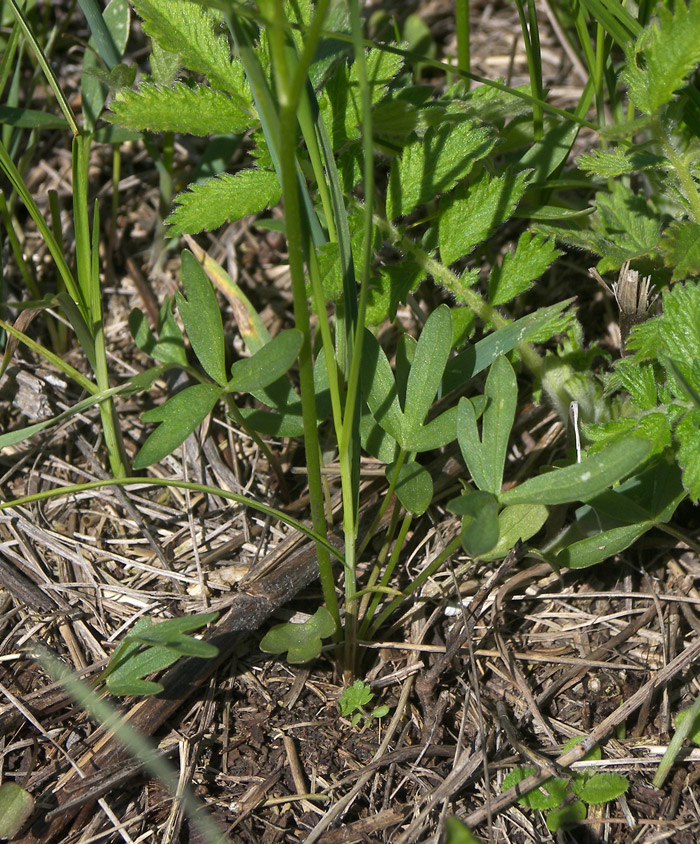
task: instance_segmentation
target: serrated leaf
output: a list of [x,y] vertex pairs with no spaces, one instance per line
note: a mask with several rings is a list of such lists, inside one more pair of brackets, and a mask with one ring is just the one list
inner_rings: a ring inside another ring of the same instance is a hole
[[30,793],[14,782],[5,782],[0,787],[0,840],[10,840],[14,839],[31,816],[34,808],[34,800]]
[[181,256],[181,274],[185,295],[178,291],[176,295],[177,306],[193,350],[205,372],[221,386],[226,386],[228,380],[225,367],[225,346],[221,314],[213,288],[203,269],[191,252],[184,250]]
[[520,237],[514,253],[506,252],[500,267],[493,266],[489,279],[489,302],[494,306],[505,304],[531,287],[534,281],[546,271],[561,253],[555,247],[554,240],[525,231]]
[[[531,790],[517,800],[520,805],[528,808],[546,811],[560,805],[565,796],[568,784],[565,779],[549,778],[540,787]],[[535,768],[519,767],[507,774],[501,785],[501,791],[504,792],[517,785],[535,772]]]
[[173,131],[202,136],[235,132],[243,132],[256,122],[256,118],[241,109],[240,105],[226,93],[201,85],[190,86],[178,81],[167,87],[143,81],[136,90],[120,89],[110,105],[111,113],[105,115],[105,120],[133,130],[157,132]]
[[415,290],[426,277],[426,271],[410,258],[406,256],[399,264],[382,267],[378,278],[373,280],[369,294],[366,315],[366,325],[381,325],[385,320],[394,320],[399,304],[405,303],[409,293]]
[[[396,494],[399,500],[406,510],[416,516],[422,515],[427,509],[433,499],[433,483],[429,472],[416,462],[410,462],[401,467],[396,485]],[[387,467],[387,475],[389,478],[394,471],[393,467]]]
[[577,162],[580,170],[591,173],[606,179],[641,171],[660,168],[668,165],[667,160],[660,156],[649,153],[637,151],[630,151],[621,146],[617,146],[610,150],[594,150],[590,153],[581,154]]
[[213,86],[226,91],[235,96],[242,108],[250,105],[250,96],[240,60],[231,58],[231,48],[226,32],[219,26],[220,18],[200,4],[184,0],[134,0],[133,5],[136,11],[143,19],[143,31],[158,42],[161,47],[170,52],[179,54],[184,65],[192,71],[205,74]]
[[448,265],[470,253],[475,246],[485,240],[495,228],[509,218],[524,193],[529,173],[508,173],[492,178],[484,170],[470,186],[461,186],[440,200],[439,239],[441,262]]
[[332,636],[335,631],[335,624],[331,615],[324,607],[319,607],[315,614],[302,624],[285,623],[274,626],[266,634],[261,641],[259,647],[263,652],[278,654],[286,652],[288,661],[293,664],[306,662],[319,655],[323,646],[322,639]]
[[674,221],[665,231],[659,245],[659,250],[663,258],[665,265],[673,270],[672,278],[673,282],[700,275],[700,225],[690,220]]
[[234,174],[223,174],[189,186],[188,190],[175,197],[176,206],[166,220],[170,235],[179,236],[185,233],[195,234],[204,230],[212,231],[226,223],[235,221],[273,206],[279,201],[281,194],[280,184],[276,174],[265,170],[247,169]]
[[684,0],[678,0],[672,11],[661,3],[656,6],[657,20],[644,29],[634,44],[625,46],[626,67],[621,76],[629,87],[629,96],[636,107],[646,115],[653,115],[672,98],[674,93],[700,62],[700,0],[689,0],[687,6]]
[[610,802],[625,793],[629,787],[629,781],[625,776],[610,772],[603,772],[594,774],[586,779],[579,793],[580,798],[587,804],[594,805]]
[[235,362],[231,368],[231,378],[226,388],[226,392],[251,392],[262,389],[285,374],[295,361],[303,341],[303,334],[298,329],[291,329],[281,333],[263,346],[252,357]]
[[433,129],[429,129],[423,138],[417,139],[405,147],[400,158],[393,161],[390,174],[387,201],[387,215],[389,219],[407,215],[419,205],[434,199],[438,195],[447,192],[461,179],[467,176],[476,162],[488,155],[495,145],[495,139],[487,128],[466,121],[456,123],[446,122]]
[[683,485],[688,492],[692,501],[696,504],[700,499],[700,410],[695,409],[687,413],[676,427],[674,434],[679,444],[678,461],[682,469],[683,477]]
[[143,414],[144,421],[161,423],[157,429],[151,433],[136,456],[133,463],[134,469],[141,469],[159,461],[171,453],[191,434],[211,411],[222,394],[222,389],[214,384],[198,384],[187,388],[170,398],[161,406]]
[[344,688],[338,700],[339,707],[342,715],[346,717],[353,714],[358,709],[367,705],[374,698],[374,694],[366,683],[358,679],[350,686]]
[[500,504],[529,503],[538,503],[552,505],[578,501],[586,501],[601,493],[608,487],[622,479],[645,461],[650,450],[650,445],[647,441],[635,437],[613,444],[602,452],[586,457],[579,463],[549,472],[528,480],[516,487],[506,491],[499,496]]

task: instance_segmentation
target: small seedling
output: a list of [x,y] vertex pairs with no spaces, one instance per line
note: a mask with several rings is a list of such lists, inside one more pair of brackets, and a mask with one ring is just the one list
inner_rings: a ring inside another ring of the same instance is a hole
[[[592,772],[572,773],[570,780],[559,778],[549,778],[540,787],[530,791],[517,801],[521,806],[545,812],[547,828],[553,833],[575,826],[587,816],[587,807],[610,802],[626,792],[629,786],[629,782],[626,777],[615,773]],[[518,784],[536,771],[533,767],[517,767],[504,778],[501,788],[505,791]],[[584,756],[585,760],[599,760],[601,756],[600,748],[596,745]],[[566,752],[583,740],[582,735],[568,740],[562,752]]]
[[338,701],[341,713],[345,717],[352,715],[351,722],[353,726],[357,725],[361,718],[365,718],[365,723],[369,723],[372,719],[377,719],[385,716],[389,711],[389,706],[383,705],[374,708],[370,713],[364,708],[375,696],[368,685],[361,680],[356,680],[352,685],[345,688]]
[[115,651],[107,667],[104,677],[108,691],[117,696],[159,694],[164,687],[156,682],[144,680],[144,676],[166,668],[182,656],[209,658],[218,656],[218,647],[186,635],[190,631],[196,630],[215,620],[219,613],[213,612],[172,619],[155,625],[150,618],[141,618]]

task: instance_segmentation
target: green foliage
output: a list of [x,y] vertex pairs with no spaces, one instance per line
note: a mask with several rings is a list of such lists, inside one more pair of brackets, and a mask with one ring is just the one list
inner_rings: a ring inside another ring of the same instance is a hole
[[690,0],[687,5],[681,0],[674,5],[673,12],[660,3],[655,10],[659,20],[641,32],[634,45],[627,45],[625,50],[627,66],[622,75],[624,81],[628,84],[630,99],[639,110],[648,115],[653,115],[670,101],[674,93],[700,61],[700,1]]
[[[608,803],[623,795],[629,789],[629,782],[626,777],[615,773],[594,772],[574,772],[569,779],[549,778],[539,787],[524,794],[518,801],[521,806],[545,812],[547,828],[553,833],[574,827],[587,817],[587,806]],[[505,791],[517,785],[535,772],[534,768],[518,767],[505,776],[500,789]],[[588,760],[596,760],[601,758],[600,749],[595,745],[584,758]],[[563,752],[566,752],[582,740],[583,736],[573,738],[566,743]],[[577,799],[571,800],[573,794]]]
[[211,612],[173,619],[155,624],[147,617],[140,618],[115,651],[103,675],[108,691],[117,696],[158,694],[164,687],[156,682],[144,680],[144,676],[166,668],[182,656],[202,658],[215,658],[219,650],[213,645],[186,635],[187,632],[197,630],[215,620],[219,613]]
[[364,709],[375,696],[368,685],[361,680],[355,680],[353,684],[345,688],[339,698],[338,703],[341,713],[345,717],[352,716],[351,723],[355,726],[363,718],[368,722],[373,719],[384,717],[390,709],[387,705],[381,705],[368,712]]
[[34,808],[34,799],[28,792],[16,783],[6,782],[0,786],[0,838],[13,840],[31,816]]
[[265,635],[260,643],[260,648],[263,652],[277,654],[287,653],[287,660],[293,664],[306,662],[315,658],[320,654],[322,647],[322,640],[331,636],[335,633],[335,623],[331,615],[325,607],[319,607],[317,611],[306,621],[302,623],[286,623],[273,626]]

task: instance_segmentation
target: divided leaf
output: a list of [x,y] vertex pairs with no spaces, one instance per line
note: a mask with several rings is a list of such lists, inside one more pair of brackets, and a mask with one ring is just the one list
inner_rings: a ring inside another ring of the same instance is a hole
[[655,6],[658,19],[644,30],[633,45],[627,45],[625,49],[627,66],[622,75],[629,88],[630,98],[636,107],[646,115],[653,115],[672,98],[674,93],[700,62],[700,0],[689,0],[687,6],[684,0],[677,0],[672,11],[663,4]]
[[235,221],[273,206],[279,201],[281,194],[279,180],[274,172],[255,169],[246,169],[234,174],[226,173],[189,186],[187,191],[175,197],[175,208],[166,220],[170,236],[179,236],[185,233],[194,234],[203,231],[212,231],[226,223]]
[[263,346],[252,357],[236,361],[231,368],[231,378],[226,388],[226,392],[253,392],[267,386],[285,374],[292,365],[298,354],[303,341],[303,334],[297,329],[291,329],[281,333]]
[[172,131],[202,136],[235,132],[243,132],[256,122],[257,118],[242,109],[234,99],[225,93],[202,85],[190,86],[178,81],[167,87],[143,81],[135,91],[126,87],[119,90],[110,106],[112,113],[104,116],[108,121],[133,130],[157,132]]
[[554,240],[525,231],[520,237],[514,253],[508,252],[504,255],[502,265],[493,267],[489,279],[489,301],[494,307],[505,304],[530,288],[535,280],[544,273],[561,253],[555,246]]
[[141,469],[159,461],[174,451],[198,426],[211,411],[222,394],[222,388],[214,384],[196,384],[181,391],[170,398],[161,406],[148,411],[141,416],[145,422],[160,422],[159,427],[149,435],[133,462],[134,469]]
[[231,50],[228,37],[219,27],[220,18],[201,5],[190,0],[133,0],[134,9],[143,19],[143,30],[165,50],[179,54],[184,65],[193,71],[205,74],[212,85],[236,96],[242,108],[250,107],[250,97],[240,61],[231,58]]

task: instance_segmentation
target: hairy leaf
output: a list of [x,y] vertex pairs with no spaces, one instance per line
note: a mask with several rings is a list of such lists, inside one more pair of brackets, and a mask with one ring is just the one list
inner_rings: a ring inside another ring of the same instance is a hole
[[514,253],[508,252],[504,255],[501,267],[494,266],[489,277],[489,303],[495,306],[505,304],[531,287],[534,281],[543,274],[561,253],[554,245],[554,240],[525,231],[520,237]]
[[626,67],[622,75],[629,88],[630,98],[636,107],[646,115],[655,115],[662,106],[670,101],[674,93],[700,62],[700,0],[677,0],[672,10],[661,4],[656,5],[657,20],[641,32],[634,45],[626,45]]
[[228,222],[233,222],[247,215],[257,213],[276,204],[282,196],[279,181],[275,172],[254,169],[246,169],[234,174],[223,174],[189,186],[188,190],[175,197],[176,206],[165,222],[170,226],[169,235],[179,236],[185,233],[193,234],[202,231],[211,231]]
[[242,109],[238,103],[226,93],[201,85],[192,87],[177,81],[170,88],[143,81],[136,90],[124,88],[119,90],[110,106],[112,113],[105,115],[105,119],[130,129],[158,132],[171,131],[200,135],[221,134],[244,131],[258,120]]
[[449,190],[470,172],[475,163],[486,156],[494,147],[495,139],[485,127],[466,121],[455,123],[447,121],[434,129],[429,129],[423,138],[417,139],[405,147],[401,156],[392,163],[387,200],[387,216],[391,219],[408,214],[418,206]]
[[439,238],[441,262],[448,265],[470,253],[475,246],[487,238],[495,228],[509,218],[525,191],[528,175],[527,171],[517,174],[508,173],[492,178],[484,170],[471,185],[458,187],[455,191],[442,198],[440,205]]

